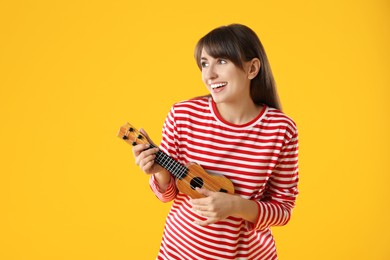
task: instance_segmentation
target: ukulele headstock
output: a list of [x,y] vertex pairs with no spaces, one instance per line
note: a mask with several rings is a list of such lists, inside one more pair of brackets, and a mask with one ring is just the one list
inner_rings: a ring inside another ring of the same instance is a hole
[[129,144],[133,146],[137,145],[138,144],[147,144],[149,143],[146,137],[141,133],[134,127],[131,124],[127,123],[125,125],[121,126],[119,132],[117,136],[122,139]]

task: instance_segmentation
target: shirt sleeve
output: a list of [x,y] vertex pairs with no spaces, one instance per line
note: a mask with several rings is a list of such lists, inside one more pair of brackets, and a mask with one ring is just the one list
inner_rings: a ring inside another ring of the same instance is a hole
[[159,188],[156,180],[154,175],[151,175],[149,182],[151,188],[157,198],[163,202],[169,202],[173,200],[176,196],[177,192],[177,190],[174,177],[172,175],[171,177],[167,188],[165,192],[161,192]]
[[291,218],[292,210],[295,206],[296,198],[298,194],[298,144],[298,134],[295,128],[295,132],[284,145],[279,156],[277,164],[269,179],[265,193],[260,200],[256,200],[259,210],[257,220],[249,225],[249,229],[263,230],[273,226],[281,226],[287,224]]
[[[177,158],[177,141],[176,143],[177,138],[174,113],[174,106],[173,106],[167,116],[162,130],[162,140],[160,146],[159,145],[160,150],[176,160]],[[149,182],[151,188],[157,198],[163,202],[168,202],[174,200],[178,192],[176,185],[175,179],[172,174],[166,191],[162,193],[159,188],[156,180],[154,175],[151,175]]]

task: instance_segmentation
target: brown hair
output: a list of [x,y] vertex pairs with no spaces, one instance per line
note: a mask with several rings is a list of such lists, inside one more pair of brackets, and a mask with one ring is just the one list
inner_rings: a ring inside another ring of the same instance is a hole
[[219,27],[211,31],[199,40],[195,48],[195,58],[198,66],[201,70],[201,53],[203,48],[211,56],[214,58],[224,58],[230,60],[238,67],[243,69],[243,62],[249,61],[254,58],[258,58],[261,64],[259,72],[255,78],[251,80],[250,90],[251,98],[255,104],[265,104],[273,108],[281,109],[278,95],[276,90],[276,86],[269,62],[264,49],[258,37],[254,31],[245,25],[237,24],[231,24],[231,25]]

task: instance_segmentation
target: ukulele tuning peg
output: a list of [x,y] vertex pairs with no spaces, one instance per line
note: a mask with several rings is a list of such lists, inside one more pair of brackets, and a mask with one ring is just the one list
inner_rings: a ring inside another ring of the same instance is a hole
[[133,147],[134,146],[138,144],[135,142],[132,143]]
[[129,132],[133,132],[134,130],[131,126],[128,130]]
[[141,139],[144,137],[142,135],[137,135],[139,136],[136,138]]
[[122,138],[123,140],[127,140],[128,138],[125,134]]

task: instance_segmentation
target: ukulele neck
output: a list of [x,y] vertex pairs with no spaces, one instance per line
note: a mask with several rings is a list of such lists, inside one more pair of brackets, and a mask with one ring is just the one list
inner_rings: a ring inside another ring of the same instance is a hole
[[[187,174],[188,170],[188,168],[175,160],[165,153],[163,151],[159,150],[156,154],[155,162],[171,173],[173,176],[179,179],[185,178]],[[151,145],[151,148],[155,148],[157,146]]]

